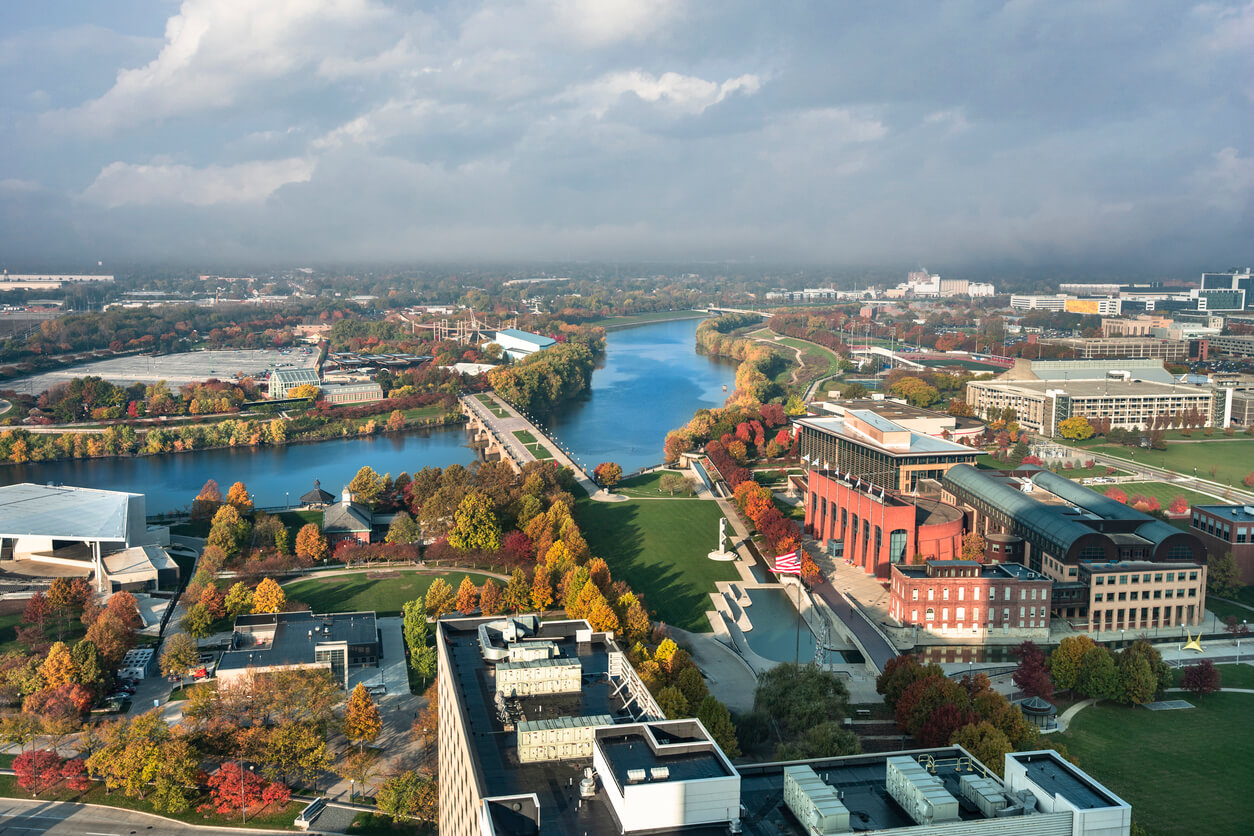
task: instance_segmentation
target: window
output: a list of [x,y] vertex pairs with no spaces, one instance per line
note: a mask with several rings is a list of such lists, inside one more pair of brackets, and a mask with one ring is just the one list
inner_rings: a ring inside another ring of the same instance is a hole
[[1027,596],[1027,590],[1024,588],[1020,588],[1020,593],[1019,600],[1022,601],[1026,600]]
[[1010,601],[1012,593],[1010,587],[1004,587],[1004,601]]
[[1175,579],[1175,573],[1169,571],[1166,575],[1166,582],[1173,582]]
[[1153,579],[1155,583],[1161,583],[1163,579],[1163,573],[1154,573]]
[[911,590],[912,596],[911,600],[916,601],[919,599],[917,586]]
[[925,612],[925,617],[928,622],[934,621],[935,616],[935,612],[934,608],[928,607]]
[[1094,601],[1099,603],[1103,601],[1103,593],[1096,593],[1094,596]]
[[1119,575],[1119,584],[1124,585],[1128,583],[1128,575]]
[[980,600],[980,587],[974,587],[973,590],[973,600],[978,601]]
[[942,591],[942,600],[947,601],[949,600],[949,588],[945,587]]
[[934,588],[929,587],[927,593],[927,600],[930,601],[934,600]]
[[1105,585],[1105,576],[1099,575],[1094,576],[1095,585]]
[[918,609],[912,609],[911,614],[912,612],[911,619],[914,623],[918,621]]
[[1196,571],[1191,571],[1189,574],[1189,581],[1196,581],[1198,574]]
[[972,607],[972,618],[973,626],[979,622],[980,618],[981,610],[977,607]]
[[956,618],[959,623],[965,621],[965,607],[957,607],[956,610]]
[[949,609],[946,607],[942,609],[942,622],[947,623],[949,619]]
[[965,587],[958,587],[958,595],[957,597],[959,601],[964,600],[965,594]]
[[1139,574],[1134,574],[1130,576],[1130,583],[1135,584],[1139,582],[1140,578]]

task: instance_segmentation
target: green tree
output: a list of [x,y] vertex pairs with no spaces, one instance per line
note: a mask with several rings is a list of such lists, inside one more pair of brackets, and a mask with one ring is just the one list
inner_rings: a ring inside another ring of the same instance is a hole
[[1138,705],[1153,701],[1156,687],[1156,680],[1148,662],[1143,656],[1129,655],[1121,655],[1119,667],[1119,697],[1122,702]]
[[235,582],[227,593],[225,600],[225,605],[228,615],[233,618],[250,611],[253,604],[253,592],[242,582]]
[[172,635],[164,641],[160,658],[160,668],[163,675],[168,676],[182,676],[199,662],[199,651],[197,642],[190,634],[183,632]]
[[207,545],[219,547],[228,558],[238,555],[250,535],[250,527],[233,504],[223,504],[215,514],[207,540]]
[[412,658],[419,652],[427,647],[430,630],[427,620],[426,605],[423,597],[420,596],[414,600],[404,603],[402,607],[402,628],[407,648]]
[[1090,698],[1116,700],[1121,696],[1120,678],[1113,656],[1105,647],[1095,645],[1085,651],[1081,659],[1074,689],[1079,693]]
[[382,722],[376,705],[363,684],[358,683],[351,693],[347,702],[346,712],[343,724],[343,732],[348,741],[359,744],[359,751],[364,750],[365,743],[373,743],[382,731]]
[[207,606],[203,603],[196,603],[187,609],[179,623],[180,629],[191,637],[198,639],[206,638],[212,634],[212,626],[213,620]]
[[1096,645],[1088,635],[1065,636],[1049,656],[1049,670],[1057,690],[1068,690],[1076,687],[1084,654]]
[[661,689],[657,695],[657,702],[666,718],[671,720],[685,718],[691,716],[688,702],[682,691],[677,686],[668,686]]
[[452,612],[455,608],[456,596],[449,584],[441,577],[437,577],[432,582],[427,591],[425,598],[426,613],[437,619],[443,615]]
[[1073,416],[1058,422],[1058,432],[1064,438],[1071,440],[1084,440],[1090,438],[1094,435],[1094,430],[1092,425],[1085,416]]
[[106,673],[100,653],[93,643],[84,639],[75,644],[71,652],[78,682],[90,691],[97,698],[103,694],[107,679]]
[[395,823],[407,819],[420,819],[435,822],[437,809],[436,801],[438,794],[435,779],[426,777],[416,770],[409,770],[390,777],[382,783],[376,797],[376,805],[380,812],[391,817]]
[[313,786],[333,763],[323,734],[316,724],[304,722],[279,724],[267,730],[260,756],[263,766],[263,772],[269,780],[290,783],[294,781]]
[[1207,592],[1221,597],[1232,598],[1240,593],[1242,586],[1237,565],[1231,551],[1219,556],[1208,556],[1207,563]]
[[408,544],[418,542],[422,535],[421,530],[417,523],[408,513],[401,511],[396,514],[388,529],[385,539],[389,544]]
[[682,474],[678,473],[666,473],[661,478],[659,484],[659,490],[673,496],[677,493],[686,496],[694,493],[691,480]]
[[448,542],[460,551],[475,550],[495,553],[501,546],[501,531],[496,517],[494,504],[488,496],[478,491],[471,491],[461,502],[454,516],[454,524],[448,535]]
[[349,483],[348,487],[354,501],[373,507],[378,501],[384,491],[384,478],[368,466],[363,466]]
[[754,710],[766,710],[773,714],[782,732],[787,736],[800,736],[828,721],[839,724],[847,716],[848,690],[834,674],[820,670],[812,665],[799,667],[791,664],[781,664],[769,670],[760,677],[754,698]]
[[949,741],[951,745],[960,745],[997,774],[1003,777],[1004,763],[1004,756],[1015,750],[1007,735],[986,720],[977,723],[965,725],[954,732]]
[[531,587],[525,573],[520,569],[514,569],[502,597],[502,607],[507,612],[525,612],[528,608],[531,601]]
[[738,743],[736,727],[726,706],[715,697],[707,695],[700,703],[697,712],[697,716],[715,741],[729,758],[739,757],[741,753]]
[[861,751],[860,743],[856,734],[841,727],[840,723],[828,720],[812,728],[804,735],[782,742],[776,749],[773,759],[778,761],[791,760],[807,760],[856,754]]

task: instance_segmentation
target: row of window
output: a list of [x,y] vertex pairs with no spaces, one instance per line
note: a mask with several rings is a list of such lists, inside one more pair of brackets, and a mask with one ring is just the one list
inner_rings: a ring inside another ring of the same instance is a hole
[[[1189,587],[1186,592],[1185,588],[1161,590],[1157,589],[1153,590],[1152,599],[1150,590],[1146,590],[1140,593],[1140,600],[1158,600],[1162,598],[1170,599],[1174,597],[1182,598],[1189,597],[1197,597],[1197,587]],[[1121,591],[1117,593],[1105,593],[1105,601],[1111,601],[1138,600],[1138,592],[1134,590],[1129,593]],[[1102,602],[1104,593],[1094,593],[1094,602]]]
[[[1018,620],[1021,627],[1026,619],[1047,619],[1047,607],[1043,606],[1035,607],[1024,607],[1020,606],[1018,614]],[[966,607],[956,607],[954,611],[954,619],[960,625],[966,621]],[[936,620],[936,608],[929,607],[924,610],[924,621],[929,625]],[[974,606],[970,612],[973,625],[978,625],[981,620],[982,609]],[[1011,618],[1012,608],[1002,608],[1000,624],[1008,623]],[[944,606],[941,610],[941,622],[945,624],[949,622],[950,608]],[[996,622],[997,616],[996,608],[988,608],[988,618],[991,623]],[[919,622],[919,609],[912,609],[912,622]]]
[[[1179,572],[1153,573],[1151,582],[1151,573],[1137,574],[1105,575],[1097,574],[1093,575],[1093,582],[1095,586],[1106,585],[1116,585],[1116,577],[1118,585],[1134,584],[1142,582],[1149,583],[1163,583],[1165,573],[1165,582],[1185,581],[1186,571]],[[1187,580],[1192,581],[1198,580],[1198,571],[1187,571]]]
[[[1044,589],[1020,587],[1019,601],[1029,600],[1034,601],[1038,600],[1049,600],[1048,591]],[[1011,586],[1003,586],[1003,600],[1008,601],[1012,600],[1013,592]],[[946,601],[950,600],[950,587],[941,587],[941,600]],[[981,586],[973,586],[972,591],[972,600],[976,601],[980,600]],[[956,600],[964,601],[966,586],[958,586]],[[935,587],[930,586],[927,590],[926,600],[931,601],[935,600]],[[911,590],[911,601],[919,601],[919,588],[914,586]],[[994,586],[990,590],[989,601],[995,601],[997,597],[997,590]]]
[[1192,522],[1192,526],[1211,535],[1229,542],[1244,543],[1251,542],[1250,538],[1251,532],[1250,528],[1246,526],[1237,526],[1236,531],[1236,538],[1233,542],[1232,529],[1228,523],[1218,521],[1211,517],[1205,517],[1194,511]]

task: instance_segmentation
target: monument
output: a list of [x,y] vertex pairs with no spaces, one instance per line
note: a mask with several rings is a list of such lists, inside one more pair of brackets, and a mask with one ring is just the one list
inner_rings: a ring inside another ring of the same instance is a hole
[[718,530],[718,538],[716,549],[708,553],[709,559],[719,561],[733,561],[737,559],[735,551],[728,549],[729,543],[727,532],[728,519],[722,516],[719,521]]

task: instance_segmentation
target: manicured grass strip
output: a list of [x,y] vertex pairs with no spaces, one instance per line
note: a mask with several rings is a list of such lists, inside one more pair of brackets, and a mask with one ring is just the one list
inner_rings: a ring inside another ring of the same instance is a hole
[[1199,699],[1188,695],[1170,694],[1171,698],[1186,697],[1196,708],[1156,712],[1136,707],[1102,704],[1084,709],[1073,720],[1069,731],[1051,738],[1065,744],[1079,766],[1132,805],[1134,818],[1153,836],[1185,836],[1203,831],[1216,834],[1248,832],[1248,811],[1237,800],[1244,797],[1254,778],[1254,759],[1247,756],[1254,748],[1254,726],[1248,721],[1254,708],[1254,694],[1220,693]]
[[[664,471],[655,471],[626,479],[618,483],[613,489],[614,493],[630,497],[649,498],[671,498],[670,494],[661,490],[661,479],[668,474],[683,476],[691,481],[691,477],[687,473]],[[676,493],[674,498],[691,497],[693,493]]]
[[513,430],[513,435],[525,445],[533,445],[538,443],[538,441],[534,435],[526,430]]
[[1169,443],[1166,450],[1152,450],[1104,444],[1084,448],[1153,467],[1165,468],[1184,475],[1201,477],[1240,487],[1243,478],[1254,469],[1254,439],[1242,438],[1230,439],[1218,437],[1198,443],[1181,442]]
[[468,577],[477,585],[482,585],[487,576],[475,573],[458,572],[440,573],[426,573],[409,570],[400,572],[381,570],[379,573],[362,573],[310,578],[286,584],[284,590],[289,600],[296,600],[308,604],[314,613],[336,612],[373,611],[381,615],[399,613],[403,604],[425,593],[435,577],[441,577],[456,590],[463,578]]
[[[1224,664],[1215,666],[1221,675],[1221,685],[1225,688],[1241,688],[1254,689],[1254,665],[1244,664]],[[1178,688],[1184,669],[1175,669],[1174,674],[1174,681]],[[1184,695],[1186,699],[1192,701],[1196,699],[1191,695]],[[1210,648],[1216,648],[1215,643],[1211,643]],[[1233,647],[1229,644],[1229,649]]]
[[1104,493],[1109,488],[1116,487],[1123,491],[1130,497],[1137,494],[1158,499],[1163,509],[1166,510],[1172,500],[1179,495],[1183,495],[1190,505],[1199,504],[1226,504],[1223,499],[1194,491],[1175,484],[1162,482],[1130,482],[1113,485],[1093,485],[1089,487]]
[[[1238,622],[1244,620],[1254,622],[1254,612],[1249,609],[1227,601],[1218,599],[1208,594],[1206,601],[1206,609],[1213,613],[1224,622],[1231,616],[1236,618]],[[1254,650],[1254,642],[1250,642],[1251,650]]]
[[648,608],[661,620],[686,630],[703,632],[711,630],[703,613],[711,607],[707,593],[715,591],[715,581],[738,579],[733,564],[708,560],[707,554],[714,548],[721,511],[714,501],[656,501],[636,500],[614,503],[603,503],[582,499],[577,502],[576,517],[593,555],[605,558],[614,578],[625,580],[633,589],[645,594]]

